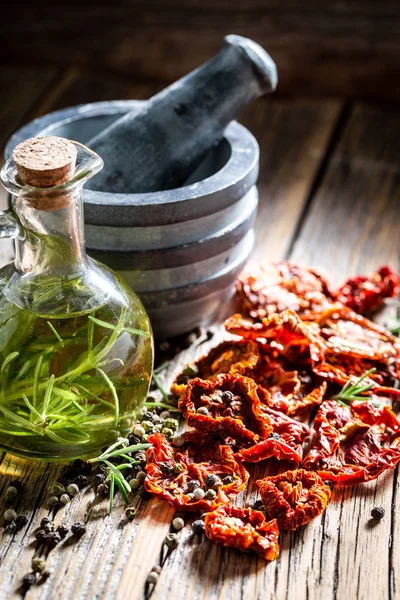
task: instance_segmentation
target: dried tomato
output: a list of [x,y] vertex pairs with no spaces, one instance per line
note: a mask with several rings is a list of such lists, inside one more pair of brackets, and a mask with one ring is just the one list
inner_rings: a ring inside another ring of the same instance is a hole
[[338,301],[360,314],[371,314],[379,309],[386,298],[391,298],[397,295],[400,290],[400,276],[387,266],[383,266],[375,272],[370,273],[368,276],[358,276],[350,278],[334,293]]
[[306,524],[323,512],[326,508],[331,496],[331,488],[323,482],[317,473],[306,471],[302,469],[288,471],[279,475],[265,478],[256,482],[262,501],[269,517],[277,520],[279,530],[293,530]]
[[278,542],[278,538],[279,532],[276,520],[266,521],[265,516],[259,511],[246,508],[241,508],[237,506],[224,506],[216,510],[207,514],[204,521],[205,529],[205,534],[210,540],[228,547],[232,547],[244,551],[254,551],[266,560],[271,561],[275,560],[278,556],[280,550]]
[[303,322],[296,313],[289,309],[279,314],[275,314],[256,323],[244,319],[237,313],[225,321],[225,327],[229,333],[238,335],[246,339],[263,340],[275,348],[281,357],[293,363],[307,363],[316,364],[323,360],[324,343],[319,334],[319,328],[317,324]]
[[243,312],[254,318],[262,319],[274,313],[278,313],[288,309],[294,310],[300,314],[306,311],[326,304],[331,295],[327,282],[323,276],[315,270],[302,267],[288,261],[269,265],[264,269],[250,261],[244,270],[239,276],[237,287],[237,294]]
[[291,460],[300,463],[302,459],[302,447],[305,440],[310,434],[308,426],[287,416],[276,410],[268,409],[268,414],[273,431],[267,439],[263,440],[248,448],[243,448],[239,450],[236,456],[240,459],[247,462],[258,462],[269,458],[273,456],[279,460]]
[[350,407],[344,406],[333,400],[323,402],[314,420],[314,428],[316,436],[315,443],[304,460],[302,466],[306,469],[317,471],[322,478],[343,485],[350,485],[374,479],[387,469],[395,467],[400,458],[399,438],[400,434],[400,425],[390,407],[375,407],[369,402],[353,402]]
[[207,381],[197,378],[188,383],[184,397],[180,399],[178,406],[189,424],[199,431],[228,435],[244,442],[254,442],[261,438],[267,437],[272,431],[269,414],[269,409],[266,403],[266,392],[259,388],[253,380],[239,375],[229,374],[221,374],[211,381]]
[[[146,451],[146,477],[144,486],[147,491],[183,510],[194,511],[209,511],[229,502],[230,497],[237,494],[246,487],[249,475],[242,465],[236,460],[230,447],[219,443],[209,436],[195,432],[188,432],[183,435],[184,445],[178,448],[171,445],[162,434],[158,433],[149,436],[148,441],[153,445]],[[211,473],[218,477],[219,486],[213,486],[217,494],[214,499],[207,499],[207,493],[204,498],[197,499],[191,492],[191,482],[203,490],[207,490],[206,479]],[[176,470],[176,464],[181,466]]]

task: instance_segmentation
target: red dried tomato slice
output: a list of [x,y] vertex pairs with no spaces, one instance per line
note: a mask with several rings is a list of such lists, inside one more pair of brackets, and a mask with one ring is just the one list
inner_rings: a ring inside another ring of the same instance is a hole
[[395,467],[400,458],[399,438],[400,434],[400,425],[390,407],[375,408],[370,402],[354,402],[350,407],[346,407],[333,400],[323,402],[314,420],[314,428],[316,435],[315,443],[304,460],[302,465],[305,469],[316,470],[322,478],[343,485],[350,485],[374,479],[387,469]]
[[293,363],[306,363],[317,364],[323,360],[324,344],[319,335],[319,328],[316,324],[303,322],[294,311],[288,310],[279,314],[275,314],[256,323],[244,319],[237,313],[225,321],[225,327],[229,333],[238,335],[246,339],[259,340],[264,340],[278,351],[280,356]]
[[349,278],[335,293],[337,300],[358,313],[366,315],[374,313],[382,306],[385,299],[394,297],[400,292],[400,275],[396,273],[388,266],[383,266],[375,272],[373,272],[366,276],[358,276]]
[[279,529],[275,520],[267,521],[262,512],[246,508],[241,508],[237,506],[224,506],[216,510],[207,514],[204,521],[205,529],[205,534],[210,540],[228,547],[232,547],[244,551],[254,551],[266,560],[271,561],[275,560],[278,556],[280,550],[278,542]]
[[243,442],[253,442],[266,437],[272,432],[269,414],[269,409],[266,403],[266,393],[251,379],[239,375],[229,374],[221,374],[211,381],[207,381],[197,378],[188,383],[184,397],[179,400],[178,406],[187,420],[188,424],[200,431],[227,435]]
[[276,519],[280,530],[293,530],[306,524],[323,512],[326,508],[331,496],[331,488],[323,482],[317,473],[306,471],[302,469],[298,469],[275,476],[265,478],[256,482],[262,501],[270,518]]
[[306,311],[326,304],[331,295],[327,282],[323,276],[315,270],[299,266],[289,261],[269,265],[265,269],[250,261],[239,277],[237,287],[237,295],[243,312],[254,318],[262,319],[274,313],[278,313],[288,309],[296,311],[300,314]]
[[[148,441],[153,445],[146,451],[146,477],[144,486],[147,491],[183,510],[192,511],[209,511],[229,502],[230,497],[237,494],[246,487],[249,475],[242,465],[236,460],[230,447],[217,442],[209,436],[195,432],[188,432],[183,435],[184,445],[178,448],[171,445],[162,434],[157,433],[149,436]],[[218,476],[218,484],[213,483],[212,488],[218,494],[213,498],[207,498],[207,476],[212,474]],[[197,488],[202,489],[205,493],[204,497],[197,499],[193,494]]]
[[269,409],[268,414],[273,431],[267,439],[263,440],[248,448],[244,448],[239,450],[236,456],[240,459],[247,462],[259,462],[273,456],[279,460],[291,460],[300,463],[302,459],[302,445],[310,433],[308,426],[287,416],[276,410]]

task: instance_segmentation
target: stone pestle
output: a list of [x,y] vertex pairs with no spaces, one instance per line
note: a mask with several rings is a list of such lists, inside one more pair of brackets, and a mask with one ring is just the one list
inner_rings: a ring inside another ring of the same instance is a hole
[[87,143],[104,159],[105,167],[91,182],[90,187],[104,192],[123,193],[142,193],[160,191],[180,187],[196,169],[208,151],[222,140],[225,128],[251,100],[275,89],[277,84],[277,73],[275,64],[265,50],[253,41],[237,35],[228,35],[220,52],[209,61],[151,98],[139,112],[129,113],[115,122]]

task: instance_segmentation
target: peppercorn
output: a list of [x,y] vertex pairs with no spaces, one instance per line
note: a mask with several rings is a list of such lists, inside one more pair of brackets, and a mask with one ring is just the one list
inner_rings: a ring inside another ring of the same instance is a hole
[[7,503],[14,503],[17,498],[18,494],[18,491],[16,487],[11,485],[11,486],[8,487],[6,491],[6,497],[5,499]]
[[204,532],[204,528],[205,528],[203,520],[199,519],[199,520],[194,521],[192,525],[192,530],[194,534],[198,535],[202,535]]
[[371,511],[371,517],[376,520],[380,520],[384,517],[385,513],[385,511],[383,507],[374,507]]
[[159,574],[161,573],[162,567],[158,565],[157,565],[152,568],[152,571],[157,573]]
[[234,394],[228,390],[222,392],[222,396],[221,396],[223,401],[229,404],[234,398]]
[[280,435],[278,433],[274,432],[272,432],[269,436],[269,438],[271,438],[279,441],[280,439]]
[[72,525],[71,530],[72,534],[76,537],[82,537],[86,532],[86,527],[84,523],[80,522],[76,522],[76,523]]
[[128,436],[129,445],[135,445],[140,443],[140,437],[137,436],[132,433],[131,432]]
[[171,475],[173,472],[173,466],[170,464],[166,462],[161,462],[159,465],[161,472],[165,475]]
[[81,468],[81,473],[84,475],[88,475],[92,472],[93,468],[93,465],[89,462],[84,462]]
[[127,507],[125,511],[125,516],[126,516],[128,520],[133,520],[136,515],[137,509],[134,507]]
[[173,467],[172,472],[174,475],[178,475],[184,471],[183,466],[179,463],[175,463]]
[[164,419],[168,419],[171,416],[169,411],[167,410],[165,410],[161,412],[159,416],[161,417],[159,418],[166,420]]
[[132,491],[136,490],[141,486],[141,482],[138,479],[134,478],[130,480],[129,484],[131,488]]
[[141,425],[145,432],[146,433],[150,433],[152,432],[154,428],[154,424],[149,420],[145,420],[141,422]]
[[69,503],[71,499],[69,495],[67,494],[62,494],[60,498],[60,500],[61,504],[65,505]]
[[[217,494],[215,490],[211,489],[210,489],[205,493],[204,498],[207,500],[211,500],[215,499],[215,498]],[[194,493],[195,496],[197,490]]]
[[218,477],[214,474],[210,474],[208,475],[207,475],[204,481],[205,481],[205,485],[208,487],[212,487],[217,483],[218,479]]
[[60,534],[56,531],[50,531],[52,532],[48,532],[44,541],[45,541],[46,545],[52,548],[56,547],[61,540],[61,538]]
[[179,436],[175,436],[172,440],[172,444],[176,447],[182,447],[185,442],[184,438],[182,436],[178,435]]
[[177,548],[178,544],[179,543],[177,534],[173,533],[169,533],[164,539],[164,543],[169,549],[173,550]]
[[65,489],[64,486],[57,482],[53,482],[49,487],[48,490],[47,490],[50,496],[56,496],[60,494],[64,493]]
[[51,574],[49,570],[46,570],[41,573],[41,579],[45,581],[46,580],[50,577]]
[[197,413],[201,415],[208,415],[209,413],[207,407],[201,406],[197,409]]
[[43,529],[40,529],[36,531],[35,536],[36,540],[40,543],[42,543],[46,541],[47,536],[47,532]]
[[233,483],[234,479],[235,478],[231,475],[226,475],[222,480],[223,485],[228,485],[232,483]]
[[41,573],[45,570],[46,566],[46,562],[42,559],[38,557],[34,557],[31,563],[31,567],[33,572]]
[[204,498],[205,494],[204,490],[202,488],[198,488],[194,490],[193,495],[194,499],[196,500],[200,500]]
[[97,492],[100,496],[105,497],[109,494],[109,488],[108,484],[107,484],[103,483],[105,484],[100,484],[97,488]]
[[194,492],[195,489],[200,487],[200,482],[197,480],[193,480],[195,479],[191,480],[187,483],[187,490],[190,492]]
[[140,439],[142,438],[145,433],[145,429],[140,425],[136,425],[133,430],[133,434],[136,436]]
[[155,426],[155,430],[158,430],[156,431],[161,432],[163,428],[163,423],[157,423]]
[[159,344],[159,348],[161,352],[165,352],[169,350],[170,348],[171,347],[169,342],[168,341],[164,341]]
[[152,422],[152,421],[154,417],[154,413],[148,410],[144,410],[146,411],[142,412],[142,416],[144,420],[144,421],[148,421]]
[[52,519],[49,517],[43,517],[41,521],[41,528],[44,528],[46,525],[51,524],[52,524]]
[[17,517],[17,513],[12,509],[7,509],[4,513],[4,519],[5,521],[10,523],[14,521]]
[[146,476],[146,473],[142,471],[138,471],[136,475],[136,479],[141,483],[145,480]]
[[94,476],[94,483],[96,487],[104,482],[106,478],[104,474],[100,473],[99,473]]
[[35,573],[29,573],[25,575],[22,580],[22,585],[25,590],[27,590],[32,586],[34,585],[36,581],[36,577]]
[[151,585],[155,585],[157,583],[159,576],[159,574],[155,571],[151,571],[147,577],[147,583]]
[[81,471],[84,464],[84,462],[82,459],[78,458],[72,462],[72,468],[78,471],[78,472]]
[[75,479],[74,482],[78,487],[81,490],[88,485],[88,480],[86,476],[82,475],[78,475]]
[[185,343],[189,346],[191,346],[196,341],[199,336],[198,337],[198,333],[194,332],[192,332],[186,336],[185,339]]
[[175,432],[178,429],[179,425],[179,421],[173,418],[166,418],[164,422],[164,427],[171,429]]
[[163,427],[162,432],[162,433],[166,438],[170,438],[174,435],[174,431],[170,428]]
[[262,500],[256,500],[251,507],[254,510],[259,510],[263,508],[264,508]]
[[57,531],[62,539],[64,539],[68,533],[69,532],[69,528],[65,524],[61,524],[57,526]]
[[179,517],[177,517],[173,519],[172,523],[172,527],[176,530],[178,531],[182,529],[185,525],[185,523],[183,519]]
[[136,452],[133,456],[134,460],[138,461],[140,465],[141,464],[146,464],[146,456],[145,452]]
[[182,372],[182,375],[190,377],[195,377],[198,375],[199,371],[199,370],[196,364],[192,363],[194,364],[190,364],[186,365]]
[[21,528],[25,526],[28,522],[28,518],[24,515],[20,515],[16,517],[15,524],[17,528]]
[[59,500],[57,496],[50,496],[48,500],[48,504],[50,508],[57,506],[59,504]]

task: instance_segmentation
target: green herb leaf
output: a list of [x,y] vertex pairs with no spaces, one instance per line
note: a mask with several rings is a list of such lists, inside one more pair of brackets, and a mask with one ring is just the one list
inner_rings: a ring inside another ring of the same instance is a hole
[[372,373],[376,371],[376,368],[372,368],[366,372],[359,378],[353,382],[349,381],[344,385],[342,389],[337,395],[333,396],[333,399],[337,401],[341,404],[345,406],[350,406],[350,402],[359,400],[364,401],[368,401],[370,397],[366,397],[362,395],[371,390],[375,387],[374,383],[367,384],[365,385],[361,385],[364,380]]
[[64,341],[58,333],[55,328],[50,321],[47,321],[47,323],[49,327],[54,334],[57,339],[60,343],[63,348],[64,346]]

